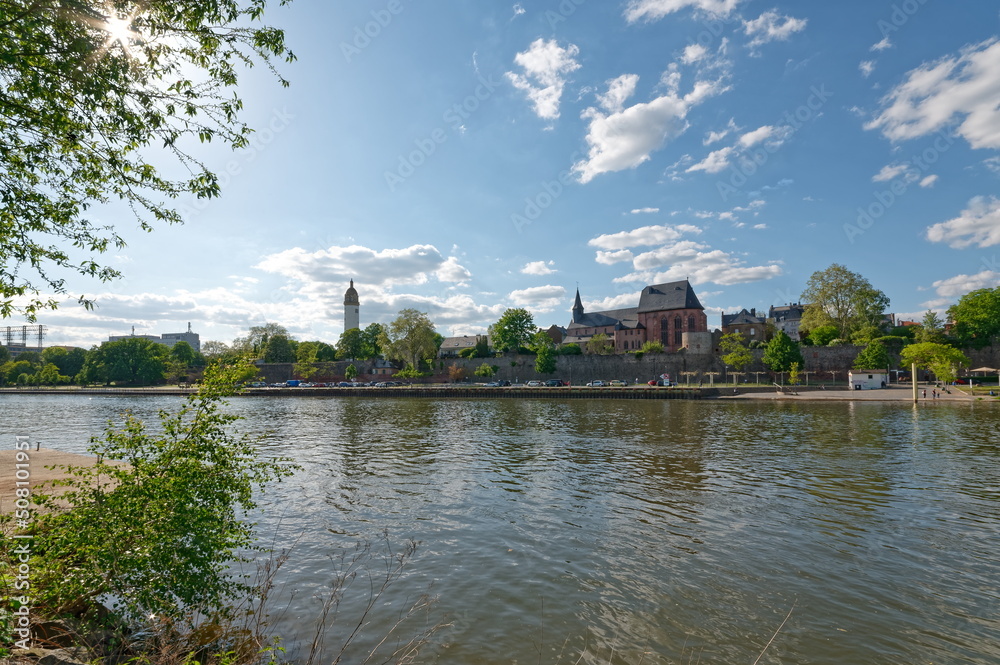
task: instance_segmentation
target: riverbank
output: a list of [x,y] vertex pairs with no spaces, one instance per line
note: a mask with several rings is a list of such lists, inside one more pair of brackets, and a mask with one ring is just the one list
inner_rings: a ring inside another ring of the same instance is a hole
[[[43,491],[50,494],[59,494],[67,488],[47,486],[43,488],[44,484],[73,477],[66,471],[66,467],[88,467],[97,464],[96,457],[46,448],[18,451],[11,449],[0,450],[0,513],[12,512],[17,497],[16,490],[26,487],[22,483],[29,482],[32,493]],[[108,462],[115,465],[121,462]]]

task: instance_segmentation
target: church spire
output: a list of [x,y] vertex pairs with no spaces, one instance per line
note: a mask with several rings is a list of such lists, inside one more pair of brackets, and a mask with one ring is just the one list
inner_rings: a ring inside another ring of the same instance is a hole
[[577,287],[574,305],[572,309],[573,317],[573,322],[579,322],[582,318],[584,314],[584,307],[580,296],[579,287]]

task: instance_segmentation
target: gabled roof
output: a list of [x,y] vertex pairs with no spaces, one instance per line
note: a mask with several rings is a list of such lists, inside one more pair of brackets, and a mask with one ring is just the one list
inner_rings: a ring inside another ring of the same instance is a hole
[[637,308],[626,308],[624,309],[611,310],[599,312],[584,313],[575,317],[569,328],[614,326],[621,322],[627,327],[634,327],[638,324]]
[[641,313],[685,309],[704,309],[693,290],[688,280],[647,286],[641,291],[637,312]]
[[736,314],[730,315],[723,313],[721,318],[722,326],[754,324],[761,324],[765,322],[763,318],[752,314],[744,308]]

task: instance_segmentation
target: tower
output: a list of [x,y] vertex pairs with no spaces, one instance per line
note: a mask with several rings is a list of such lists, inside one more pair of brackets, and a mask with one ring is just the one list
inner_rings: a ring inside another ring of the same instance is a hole
[[350,285],[345,294],[344,307],[344,331],[356,328],[360,329],[360,320],[359,311],[360,305],[357,291],[355,290],[352,278]]
[[578,286],[577,289],[574,305],[572,309],[572,320],[574,323],[578,323],[582,320],[584,313],[584,307],[582,303]]

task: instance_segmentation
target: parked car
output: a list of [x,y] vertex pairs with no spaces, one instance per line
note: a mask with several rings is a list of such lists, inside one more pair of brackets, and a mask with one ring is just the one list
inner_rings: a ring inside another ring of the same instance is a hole
[[628,385],[627,381],[621,380],[612,380],[610,383],[611,386],[618,387],[624,387]]
[[585,385],[588,387],[602,387],[608,384],[602,380],[592,380]]
[[976,386],[981,385],[981,382],[977,380],[968,378],[960,378],[956,379],[954,383],[958,385],[967,385]]
[[532,380],[527,382],[526,386],[529,387],[542,387],[543,383],[541,381],[533,380]]
[[550,379],[545,382],[545,386],[552,387],[559,387],[569,385],[568,382],[558,379]]

